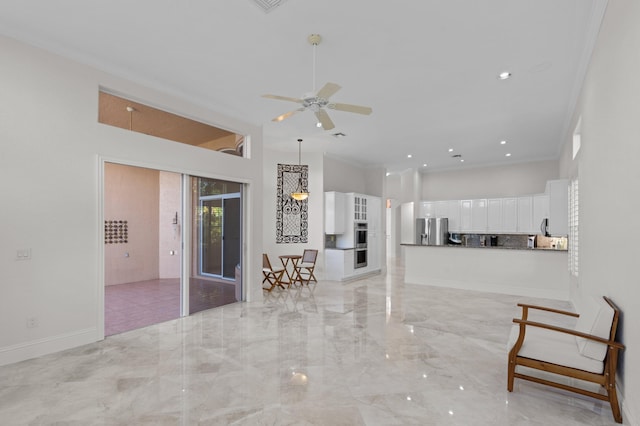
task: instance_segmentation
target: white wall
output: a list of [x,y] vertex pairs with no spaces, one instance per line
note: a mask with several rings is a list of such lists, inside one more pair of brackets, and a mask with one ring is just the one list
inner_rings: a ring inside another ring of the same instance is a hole
[[324,191],[332,191],[348,193],[353,192],[371,195],[381,195],[379,194],[368,194],[366,191],[366,180],[365,169],[348,162],[343,161],[336,158],[325,155],[323,161],[323,179]]
[[422,187],[421,200],[435,201],[442,200],[475,198],[506,197],[544,193],[546,181],[559,178],[558,161],[537,162],[523,163],[506,166],[498,166],[456,171],[430,172],[422,174]]
[[[181,212],[182,208],[181,199],[182,188],[181,183],[181,175],[176,173],[160,172],[159,177],[159,248],[159,278],[176,278],[180,277],[181,264],[181,226],[182,216]],[[177,213],[178,219],[178,225],[173,225]]]
[[375,196],[380,197],[384,199],[385,195],[385,174],[386,172],[384,168],[369,168],[364,170],[365,184],[365,188],[363,194]]
[[315,276],[319,279],[323,276],[324,254],[324,200],[323,177],[323,154],[305,152],[303,142],[301,163],[309,166],[309,180],[308,189],[310,194],[308,200],[308,243],[276,243],[277,176],[277,164],[298,164],[298,152],[282,152],[264,149],[263,190],[263,206],[262,210],[263,220],[263,236],[264,252],[268,254],[273,266],[281,264],[277,256],[287,254],[302,254],[305,249],[319,249],[319,255],[316,262]]
[[[262,204],[262,129],[178,99],[4,37],[0,37],[0,70],[0,192],[3,197],[0,219],[0,365],[95,341],[103,337],[103,312],[104,280],[102,266],[103,247],[102,240],[101,158],[138,165],[208,177],[242,181],[248,184],[246,225],[248,238],[245,262],[245,282],[248,298],[261,298]],[[133,98],[249,136],[251,159],[245,159],[172,142],[97,123],[98,92],[100,85]],[[16,261],[16,250],[31,248],[32,260]],[[26,329],[26,317],[37,317],[39,327]]]
[[[574,122],[582,115],[582,145],[578,159],[578,172],[580,181],[580,273],[576,305],[586,296],[610,296],[623,312],[619,337],[627,347],[621,357],[620,382],[624,396],[623,415],[627,424],[640,424],[640,355],[640,283],[637,270],[640,235],[640,229],[637,225],[640,208],[640,140],[639,135],[640,97],[640,1],[609,1],[606,13],[583,87]],[[569,174],[570,164],[566,164],[565,173]]]
[[109,244],[104,245],[105,271],[105,286],[155,279],[159,279],[159,259],[158,255],[159,239],[159,171],[150,169],[126,166],[118,164],[106,163],[104,169],[104,220],[126,220],[128,229],[128,239],[126,243]]

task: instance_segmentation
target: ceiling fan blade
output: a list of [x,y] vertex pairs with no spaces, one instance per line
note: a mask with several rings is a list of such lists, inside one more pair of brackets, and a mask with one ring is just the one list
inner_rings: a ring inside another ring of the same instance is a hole
[[269,99],[273,99],[280,100],[294,102],[303,104],[301,103],[305,102],[301,99],[276,95],[266,94],[261,96]]
[[328,108],[343,111],[368,115],[372,113],[372,108],[369,107],[356,105],[339,103],[331,103],[327,105]]
[[306,111],[305,110],[305,108],[299,108],[299,109],[288,112],[272,119],[272,121],[277,122],[283,121],[285,119],[290,117],[298,112]]
[[317,111],[316,110],[315,114],[319,122],[321,123],[324,130],[330,130],[334,128],[335,126],[334,124],[327,113],[324,109],[321,109]]
[[326,83],[317,93],[316,96],[319,98],[327,99],[337,92],[342,87],[337,84],[333,83],[328,82],[330,83]]

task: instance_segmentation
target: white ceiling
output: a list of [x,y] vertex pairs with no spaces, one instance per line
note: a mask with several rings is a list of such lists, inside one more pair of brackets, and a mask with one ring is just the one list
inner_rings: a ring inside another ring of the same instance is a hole
[[[297,138],[304,138],[303,151],[319,151],[367,166],[383,166],[394,172],[428,163],[428,170],[464,168],[558,158],[561,143],[570,133],[569,122],[607,0],[402,0],[387,2],[371,0],[289,0],[267,14],[251,0],[115,0],[98,2],[82,0],[3,0],[0,4],[0,33],[31,43],[151,87],[177,95],[233,117],[264,126],[265,145],[276,150],[297,151]],[[312,47],[306,39],[313,32],[324,38],[317,48],[316,89],[331,81],[343,86],[331,101],[371,106],[374,112],[368,116],[328,110],[337,128],[327,132],[315,127],[315,116],[308,110],[277,124],[270,121],[273,117],[297,108],[298,104],[261,98],[266,93],[298,97],[312,90]],[[514,75],[510,80],[498,81],[497,74],[507,69]],[[464,156],[464,164],[450,157],[449,148]],[[339,139],[331,135],[337,131],[348,135]]]

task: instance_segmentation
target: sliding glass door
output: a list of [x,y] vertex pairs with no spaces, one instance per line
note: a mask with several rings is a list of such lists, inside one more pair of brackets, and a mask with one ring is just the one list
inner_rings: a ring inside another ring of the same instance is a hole
[[200,265],[200,274],[206,276],[212,276],[228,278],[235,278],[235,269],[240,261],[240,224],[240,193],[208,196],[201,196],[199,208],[201,215],[201,220],[199,229]]
[[189,294],[189,312],[193,313],[201,310],[242,300],[241,258],[242,224],[242,183],[203,178],[192,177],[193,233],[193,252],[196,256],[192,265]]

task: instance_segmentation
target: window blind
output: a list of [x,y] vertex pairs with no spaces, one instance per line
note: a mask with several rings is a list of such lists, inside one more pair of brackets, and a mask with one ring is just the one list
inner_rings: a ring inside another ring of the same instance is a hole
[[572,275],[577,277],[579,272],[579,188],[578,179],[570,181],[569,190],[569,246],[568,250],[569,264],[569,270]]

